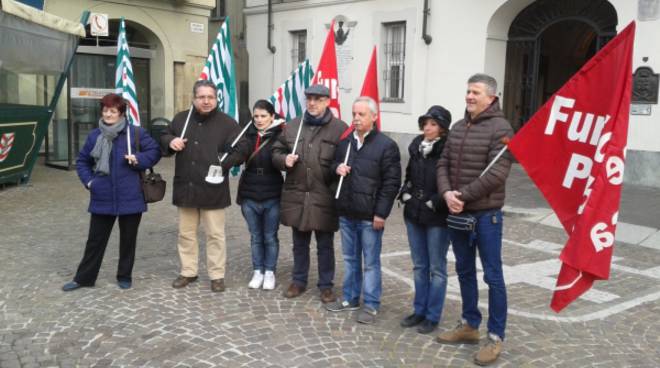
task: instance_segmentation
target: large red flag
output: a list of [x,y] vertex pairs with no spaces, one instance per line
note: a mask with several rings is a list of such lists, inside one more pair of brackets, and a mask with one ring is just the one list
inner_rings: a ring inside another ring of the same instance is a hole
[[[380,118],[380,110],[377,71],[377,51],[376,46],[374,46],[370,61],[360,94],[360,96],[366,96],[372,98],[376,103],[378,112],[377,115],[376,126],[379,131],[381,129]],[[346,137],[354,130],[354,126],[351,124],[349,128],[342,134],[341,139]]]
[[329,88],[330,92],[330,102],[329,107],[335,116],[340,119],[340,108],[338,96],[338,77],[336,53],[335,48],[334,25],[334,19],[331,23],[324,46],[317,70],[312,80],[312,84],[322,84]]
[[562,264],[550,308],[558,312],[589,289],[595,280],[609,278],[610,267],[617,221],[624,166],[624,151],[626,147],[632,82],[632,60],[635,26],[632,22],[579,70],[562,88],[558,90],[512,139],[508,146],[543,194],[557,215],[569,237],[560,257]]

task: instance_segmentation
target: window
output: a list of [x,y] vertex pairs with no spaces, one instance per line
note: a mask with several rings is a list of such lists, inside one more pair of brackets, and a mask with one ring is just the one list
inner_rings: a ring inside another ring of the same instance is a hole
[[226,16],[226,1],[224,0],[215,0],[216,6],[211,12],[211,16],[210,20],[215,21],[219,21],[223,20]]
[[299,30],[297,31],[290,31],[292,48],[291,49],[291,68],[292,70],[297,68],[299,64],[306,60],[306,52],[307,30]]
[[383,23],[384,29],[384,42],[383,49],[385,54],[383,78],[384,78],[384,94],[382,100],[388,102],[403,102],[404,94],[405,56],[405,44],[406,22],[393,22],[389,23]]

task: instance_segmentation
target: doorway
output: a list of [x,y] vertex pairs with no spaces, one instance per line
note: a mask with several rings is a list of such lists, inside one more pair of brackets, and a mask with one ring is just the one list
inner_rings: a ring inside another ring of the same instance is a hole
[[503,110],[515,130],[519,129],[551,96],[601,48],[616,35],[617,15],[613,6],[607,0],[538,0],[522,10],[513,21],[509,30],[506,58]]
[[[97,127],[101,112],[99,100],[108,93],[115,93],[116,45],[118,21],[114,20],[110,22],[111,36],[97,39],[89,37],[81,41],[66,83],[49,128],[45,143],[46,166],[64,169],[74,169],[75,160],[90,131]],[[138,102],[141,125],[148,130],[151,114],[150,97],[150,63],[151,47],[131,23],[127,21],[127,33],[130,49]]]

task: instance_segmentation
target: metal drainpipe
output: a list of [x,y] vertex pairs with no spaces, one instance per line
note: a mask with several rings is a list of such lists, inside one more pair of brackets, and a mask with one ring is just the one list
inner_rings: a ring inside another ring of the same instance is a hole
[[428,45],[432,42],[432,38],[431,36],[427,34],[427,21],[428,17],[430,14],[430,9],[428,5],[428,0],[424,0],[423,21],[423,31],[422,38],[426,44],[427,45]]
[[272,45],[272,32],[274,27],[272,23],[272,0],[268,0],[268,34],[267,47],[270,51],[270,52],[274,54],[276,52],[276,48]]

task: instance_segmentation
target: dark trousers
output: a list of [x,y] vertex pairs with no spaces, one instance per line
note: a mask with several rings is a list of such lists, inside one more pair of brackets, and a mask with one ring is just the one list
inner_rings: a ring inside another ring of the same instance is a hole
[[[321,290],[333,287],[333,282],[335,270],[335,261],[333,241],[334,239],[334,232],[314,231],[316,237],[317,249],[318,275],[318,286]],[[307,232],[299,231],[293,227],[293,252],[294,262],[292,274],[293,283],[306,287],[307,285],[310,262],[310,245],[312,232]]]
[[102,262],[105,250],[116,218],[119,217],[120,244],[117,277],[117,281],[132,281],[132,271],[135,257],[136,241],[139,226],[142,214],[123,215],[117,216],[92,214],[90,222],[89,233],[83,257],[74,278],[80,285],[91,286],[95,284]]

